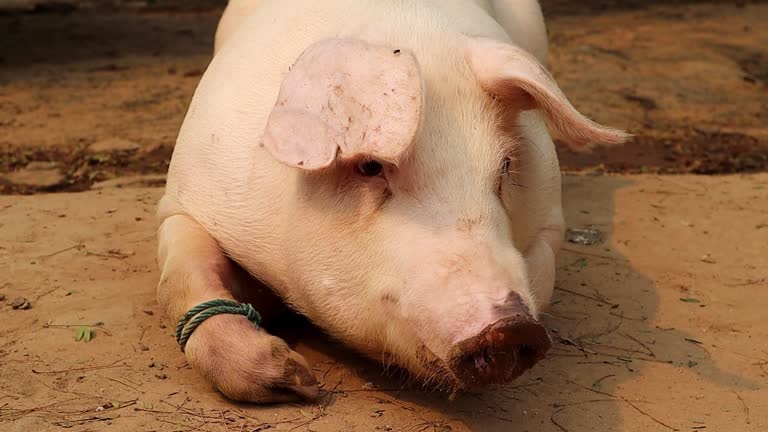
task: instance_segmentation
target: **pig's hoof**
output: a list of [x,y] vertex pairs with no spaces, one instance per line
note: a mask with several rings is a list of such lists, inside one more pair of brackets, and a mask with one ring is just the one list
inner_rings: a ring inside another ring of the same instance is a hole
[[261,329],[256,329],[245,317],[237,315],[216,315],[203,322],[190,337],[185,352],[190,365],[200,373],[220,391],[232,400],[264,403],[292,401],[298,399],[314,400],[318,395],[318,383],[306,360],[299,354],[289,348],[285,342]]

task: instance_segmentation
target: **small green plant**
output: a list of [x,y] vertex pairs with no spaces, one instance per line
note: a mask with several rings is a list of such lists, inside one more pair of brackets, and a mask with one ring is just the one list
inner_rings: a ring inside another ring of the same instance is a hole
[[80,326],[77,330],[75,338],[75,341],[79,342],[82,341],[89,342],[95,335],[91,327],[87,326]]

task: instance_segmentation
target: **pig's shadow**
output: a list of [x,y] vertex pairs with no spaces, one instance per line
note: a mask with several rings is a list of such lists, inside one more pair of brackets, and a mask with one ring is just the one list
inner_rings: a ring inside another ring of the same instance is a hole
[[[696,337],[674,329],[658,328],[652,325],[659,303],[659,297],[652,281],[635,270],[629,261],[614,250],[614,197],[616,190],[630,184],[629,180],[613,177],[567,177],[564,181],[564,201],[567,220],[571,227],[594,226],[605,233],[605,244],[594,246],[577,246],[568,244],[559,259],[557,286],[552,305],[543,319],[556,340],[548,357],[516,382],[505,387],[461,395],[452,402],[444,395],[412,389],[402,390],[403,382],[398,376],[387,375],[380,364],[362,359],[307,324],[279,325],[276,333],[292,343],[316,365],[316,371],[325,389],[368,391],[370,384],[402,402],[436,412],[437,416],[424,414],[421,418],[443,418],[449,423],[458,422],[478,431],[534,430],[538,431],[587,430],[621,430],[623,421],[635,421],[652,427],[665,429],[647,415],[629,409],[639,419],[622,419],[620,404],[629,404],[614,395],[615,390],[624,382],[659,369],[673,367],[689,370],[720,386],[737,390],[755,388],[754,383],[718,368],[702,345],[696,343]],[[678,419],[655,418],[661,422],[680,429]],[[641,401],[646,412],[653,410]]]

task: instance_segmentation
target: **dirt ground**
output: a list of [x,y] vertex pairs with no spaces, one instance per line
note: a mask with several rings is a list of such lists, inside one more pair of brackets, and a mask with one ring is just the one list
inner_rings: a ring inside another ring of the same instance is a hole
[[[201,0],[191,2],[124,3],[119,7],[80,3],[80,9],[59,6],[0,13],[0,299],[0,405],[0,431],[367,431],[768,431],[768,323],[764,318],[768,299],[768,63],[768,5],[763,2],[692,2],[544,1],[551,36],[553,73],[576,107],[601,122],[630,130],[637,137],[626,146],[584,154],[560,151],[565,172],[564,197],[569,228],[594,227],[604,232],[605,242],[590,246],[568,244],[560,256],[554,303],[544,320],[557,340],[548,358],[512,385],[449,399],[402,386],[400,379],[385,376],[380,365],[360,358],[296,317],[270,324],[289,340],[313,363],[326,393],[317,405],[259,406],[231,403],[214,391],[187,364],[171,336],[171,323],[163,323],[153,294],[157,280],[153,213],[176,134],[194,88],[208,61],[220,7]],[[75,341],[81,325],[94,332],[91,341]],[[9,303],[22,296],[31,303],[30,309],[13,309]]]

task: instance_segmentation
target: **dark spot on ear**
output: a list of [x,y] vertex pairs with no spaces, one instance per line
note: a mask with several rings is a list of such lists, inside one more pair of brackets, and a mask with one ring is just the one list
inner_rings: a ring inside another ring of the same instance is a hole
[[398,304],[399,300],[391,293],[385,293],[382,297],[381,299],[383,303],[387,303]]
[[393,51],[394,56],[395,55],[399,55],[401,52],[401,50],[399,49],[397,49]]

